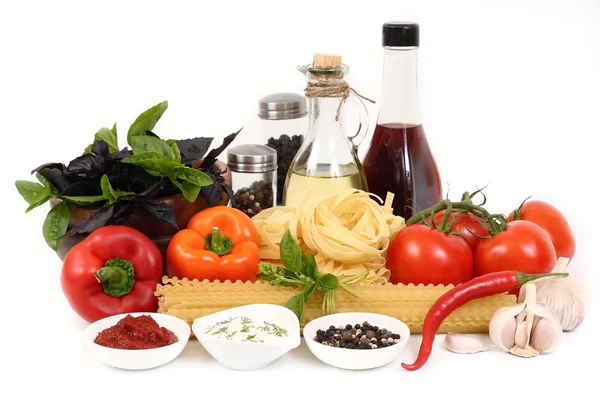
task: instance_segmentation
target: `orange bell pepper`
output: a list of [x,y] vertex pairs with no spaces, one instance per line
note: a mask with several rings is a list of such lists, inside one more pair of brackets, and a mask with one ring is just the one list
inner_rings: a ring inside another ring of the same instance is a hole
[[177,232],[170,242],[167,251],[166,259],[167,273],[169,277],[173,277],[204,280],[256,281],[260,262],[257,231],[251,219],[240,210],[224,206],[216,206],[204,210],[193,216],[188,223],[187,228]]

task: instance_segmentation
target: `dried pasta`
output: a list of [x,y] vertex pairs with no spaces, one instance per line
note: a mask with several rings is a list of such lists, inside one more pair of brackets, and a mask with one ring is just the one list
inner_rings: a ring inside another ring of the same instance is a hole
[[389,270],[385,268],[385,261],[383,254],[387,248],[392,237],[405,226],[404,218],[393,215],[392,205],[393,194],[389,194],[382,206],[373,199],[374,195],[355,189],[349,189],[343,193],[334,195],[312,204],[307,202],[298,208],[284,207],[275,207],[263,211],[253,218],[258,231],[261,259],[276,263],[280,260],[279,243],[284,234],[288,229],[304,251],[315,255],[319,270],[340,276],[353,277],[363,273],[368,274],[363,284],[385,284],[389,277]]
[[[265,281],[249,282],[213,282],[163,277],[163,285],[158,285],[156,291],[159,301],[159,312],[179,317],[191,324],[197,318],[230,308],[249,304],[262,303],[284,305],[290,297],[299,293],[298,289],[286,286],[274,286]],[[413,333],[421,332],[425,316],[435,301],[454,286],[408,285],[386,283],[382,285],[360,286],[353,289],[359,298],[353,297],[341,290],[337,290],[335,294],[336,312],[366,312],[384,314],[405,322]],[[445,319],[438,332],[445,333],[449,331],[467,333],[488,331],[489,322],[495,311],[502,307],[514,305],[516,301],[516,296],[500,294],[472,301],[454,311]],[[304,307],[304,317],[301,326],[321,316],[322,293],[317,293],[310,298]]]

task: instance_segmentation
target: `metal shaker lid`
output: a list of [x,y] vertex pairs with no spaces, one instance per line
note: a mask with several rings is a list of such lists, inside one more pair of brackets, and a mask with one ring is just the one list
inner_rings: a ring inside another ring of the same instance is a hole
[[293,93],[275,93],[266,96],[260,99],[258,105],[258,116],[262,119],[273,120],[294,119],[303,117],[307,115],[307,107],[306,98],[301,95]]
[[241,145],[228,149],[227,155],[228,157],[228,165],[232,171],[241,172],[249,172],[258,173],[276,170],[277,166],[277,151],[274,149],[263,145],[255,144],[248,144],[244,145]]

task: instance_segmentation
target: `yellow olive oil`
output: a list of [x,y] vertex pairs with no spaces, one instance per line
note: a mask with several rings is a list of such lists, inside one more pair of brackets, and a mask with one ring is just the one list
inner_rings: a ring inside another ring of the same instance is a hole
[[340,193],[350,188],[366,190],[366,186],[363,177],[358,170],[354,167],[355,172],[344,173],[340,176],[333,176],[327,171],[320,171],[310,175],[303,174],[293,171],[289,172],[283,199],[283,205],[287,206],[297,207],[301,204],[305,204],[307,200],[311,203],[315,202],[332,195]]

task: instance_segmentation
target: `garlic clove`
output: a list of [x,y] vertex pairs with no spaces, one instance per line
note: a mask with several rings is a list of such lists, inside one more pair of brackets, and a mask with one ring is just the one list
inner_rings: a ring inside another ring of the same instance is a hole
[[501,331],[501,343],[506,347],[507,351],[511,349],[515,344],[515,333],[517,324],[515,318],[511,318],[504,326]]
[[513,348],[515,347],[523,349],[527,346],[528,342],[529,333],[527,329],[527,321],[523,320],[523,321],[517,323],[517,327],[515,333],[514,345]]
[[532,333],[531,338],[531,347],[540,353],[545,353],[553,350],[557,346],[562,330],[561,328],[547,318],[541,318]]
[[[493,315],[490,321],[489,328],[489,334],[493,343],[505,352],[509,352],[512,346],[504,346],[514,342],[514,335],[516,328],[516,323],[515,316],[525,309],[525,303],[521,303],[513,306],[505,307],[498,309]],[[513,340],[503,340],[503,332],[507,324],[509,324],[515,328],[512,332]]]
[[480,352],[487,350],[481,341],[475,338],[469,337],[460,333],[450,332],[445,336],[445,342],[446,348],[450,351],[455,353],[466,354],[470,354]]
[[[521,289],[518,298],[519,303],[523,302],[525,298],[526,285],[535,285],[537,288],[537,302],[551,309],[557,316],[561,324],[563,330],[568,331],[575,329],[583,322],[585,315],[585,310],[590,308],[589,296],[585,288],[578,282],[570,278],[558,277],[550,277],[552,276],[538,279],[524,285]],[[560,257],[558,260],[552,272],[557,273],[564,272],[570,259]]]

